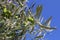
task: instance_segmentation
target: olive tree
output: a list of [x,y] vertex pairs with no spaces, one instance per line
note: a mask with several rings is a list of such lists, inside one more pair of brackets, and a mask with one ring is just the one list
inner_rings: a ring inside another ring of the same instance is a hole
[[[26,40],[26,34],[28,31],[31,35],[33,32],[33,35],[39,34],[36,36],[35,36],[33,40],[37,40],[41,39],[42,40],[47,32],[49,32],[55,29],[57,29],[52,27],[51,28],[50,24],[52,17],[53,16],[50,17],[42,23],[43,16],[42,18],[41,15],[41,14],[43,6],[42,5],[38,5],[36,8],[36,13],[33,14],[32,10],[30,10],[34,7],[35,3],[33,3],[29,8],[28,5],[25,3],[29,0],[0,0],[0,40]],[[36,25],[40,26],[39,27],[39,29],[36,29],[37,26]]]

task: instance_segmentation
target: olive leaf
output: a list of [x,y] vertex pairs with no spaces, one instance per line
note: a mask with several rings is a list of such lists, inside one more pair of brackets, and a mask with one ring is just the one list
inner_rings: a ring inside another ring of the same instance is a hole
[[52,16],[51,16],[42,24],[45,25],[49,24],[50,20],[51,22]]
[[42,10],[42,7],[43,9],[42,5],[38,5],[36,9],[36,13],[35,16],[38,20],[41,14]]
[[31,9],[35,6],[36,3],[33,3],[31,6],[31,7],[28,8]]
[[38,36],[34,37],[36,38],[42,38],[44,36],[42,35]]
[[40,24],[38,25],[42,28],[51,30],[52,29],[57,29],[52,27],[53,28],[51,28],[44,25],[40,25]]

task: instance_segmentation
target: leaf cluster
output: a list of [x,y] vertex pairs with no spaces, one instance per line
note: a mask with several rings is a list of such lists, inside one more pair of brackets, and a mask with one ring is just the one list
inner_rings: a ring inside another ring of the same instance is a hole
[[[32,34],[32,32],[34,32],[35,31],[34,29],[36,24],[39,25],[40,28],[38,29],[37,33],[40,33],[41,32],[41,34],[35,37],[35,40],[40,38],[43,38],[45,33],[48,32],[57,28],[52,28],[50,27],[50,22],[51,22],[52,17],[48,18],[43,24],[40,22],[39,18],[40,18],[43,6],[42,5],[39,5],[36,7],[36,14],[35,15],[32,15],[33,13],[31,12],[31,9],[34,7],[35,3],[33,5],[31,5],[31,7],[29,7],[25,4],[26,3],[26,0],[11,0],[9,1],[9,0],[3,0],[3,1],[1,1],[1,3],[0,3],[0,39],[2,39],[2,40],[14,40],[15,39],[15,40],[26,40],[25,36],[26,37],[26,34],[29,31],[30,34]],[[44,32],[44,34],[42,34],[42,32]],[[34,33],[35,36],[36,32]],[[18,4],[17,6],[15,5]],[[28,11],[26,12],[26,10]],[[15,3],[17,3],[15,4]],[[27,13],[29,13],[27,14]]]

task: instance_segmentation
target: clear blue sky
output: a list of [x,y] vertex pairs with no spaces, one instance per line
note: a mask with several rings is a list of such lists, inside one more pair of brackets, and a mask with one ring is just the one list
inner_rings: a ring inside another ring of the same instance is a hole
[[42,16],[46,19],[50,17],[51,16],[53,16],[51,25],[54,26],[56,26],[57,29],[52,32],[47,34],[46,37],[47,38],[49,39],[47,40],[60,40],[60,0],[30,0],[30,3],[29,3],[31,6],[31,2],[35,1],[37,6],[39,4],[40,4],[44,5],[43,6]]

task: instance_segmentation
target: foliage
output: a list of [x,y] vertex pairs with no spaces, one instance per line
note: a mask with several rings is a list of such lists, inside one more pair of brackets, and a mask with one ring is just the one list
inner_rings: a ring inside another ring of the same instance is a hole
[[[35,34],[39,33],[37,36],[36,35],[34,40],[43,39],[43,38],[45,34],[45,33],[46,33],[52,30],[57,29],[55,28],[51,28],[50,26],[51,18],[53,17],[51,17],[48,19],[43,23],[41,23],[39,19],[41,15],[42,9],[43,8],[42,5],[38,5],[36,9],[36,13],[34,16],[31,11],[31,10],[34,6],[36,4],[34,4],[30,7],[27,6],[26,3],[28,1],[24,0],[0,0],[0,40],[26,40],[26,34],[28,30],[31,35],[33,31],[34,33],[35,29],[35,25],[38,25],[39,26],[39,30],[38,28],[37,30],[34,34],[35,36]],[[44,34],[42,34],[43,32]],[[26,12],[26,10],[27,10],[27,11]],[[42,20],[42,19],[41,18],[41,20]],[[36,32],[37,32],[38,33],[36,33]]]

